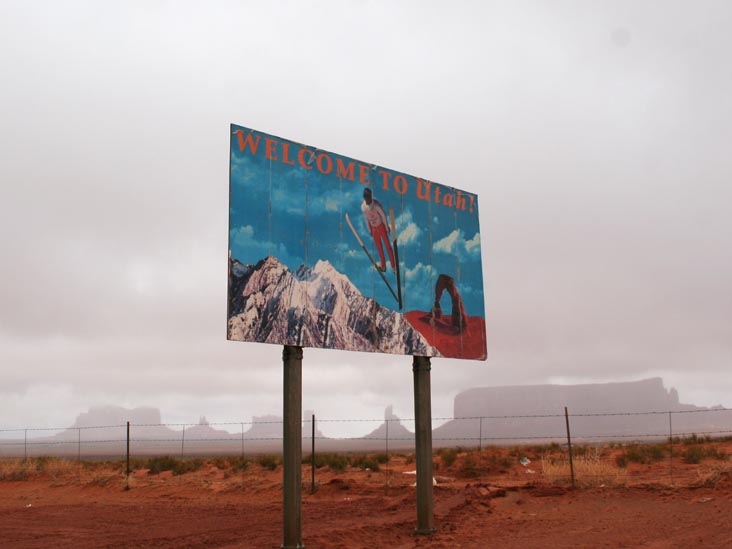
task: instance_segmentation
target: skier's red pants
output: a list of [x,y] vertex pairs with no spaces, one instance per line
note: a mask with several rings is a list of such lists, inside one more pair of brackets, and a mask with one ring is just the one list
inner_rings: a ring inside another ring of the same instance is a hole
[[382,242],[385,243],[389,256],[390,263],[393,269],[396,270],[395,261],[392,248],[389,240],[385,224],[381,224],[376,227],[371,227],[371,233],[374,239],[380,259],[381,269],[385,269],[386,265]]

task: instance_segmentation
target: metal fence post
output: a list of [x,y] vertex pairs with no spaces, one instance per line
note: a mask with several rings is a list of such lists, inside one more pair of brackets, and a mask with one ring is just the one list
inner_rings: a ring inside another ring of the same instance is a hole
[[126,488],[124,489],[129,490],[130,488],[129,484],[130,468],[130,423],[128,420],[126,423]]
[[673,471],[673,442],[672,419],[672,412],[670,411],[668,412],[669,426],[669,457],[670,477],[672,486],[674,482]]
[[483,418],[481,416],[479,419],[479,452],[482,452],[482,422]]
[[80,463],[81,461],[81,438],[80,434],[81,432],[81,428],[77,428],[78,438],[78,447],[77,458]]
[[245,456],[244,435],[244,424],[242,421],[241,426],[241,456],[243,462]]
[[388,496],[389,478],[389,462],[388,458],[389,454],[389,423],[390,419],[385,417],[385,426],[386,430],[385,441],[385,445],[386,463],[385,465],[386,469],[385,474],[386,492]]
[[27,429],[26,427],[24,434],[24,461],[28,459],[27,452]]
[[181,445],[181,459],[183,459],[184,455],[185,436],[186,424],[183,424],[182,436]]
[[481,416],[479,419],[479,464],[480,477],[482,481],[484,468],[483,465],[482,442],[482,422],[483,418]]
[[315,470],[316,466],[315,449],[315,416],[313,413],[311,420],[312,423],[311,428],[311,493],[315,493],[316,489],[315,484]]
[[564,408],[566,427],[568,447],[571,478],[572,489],[575,489],[575,475],[573,461],[573,455],[571,441],[570,429],[568,411],[566,405]]

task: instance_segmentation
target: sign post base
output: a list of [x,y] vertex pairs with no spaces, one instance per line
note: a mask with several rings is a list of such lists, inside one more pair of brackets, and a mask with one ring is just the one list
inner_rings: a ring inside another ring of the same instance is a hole
[[283,381],[283,499],[283,538],[282,549],[304,549],[301,537],[302,523],[301,488],[302,434],[302,362],[303,354],[302,347],[285,345],[283,351],[284,376]]

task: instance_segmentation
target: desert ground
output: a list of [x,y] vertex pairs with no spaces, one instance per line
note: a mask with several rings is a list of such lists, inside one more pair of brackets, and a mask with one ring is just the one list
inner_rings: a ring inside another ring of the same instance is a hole
[[[315,491],[311,493],[311,465],[303,463],[303,544],[309,548],[514,548],[642,547],[651,548],[732,548],[732,441],[677,444],[669,457],[666,445],[579,447],[575,459],[576,488],[572,490],[565,448],[555,446],[470,450],[443,450],[435,454],[435,535],[415,537],[416,515],[414,461],[410,454],[359,456],[318,455]],[[53,458],[0,461],[0,546],[5,548],[170,547],[279,548],[282,542],[281,466],[274,455],[190,460],[135,460],[128,479],[123,462],[77,462]]]

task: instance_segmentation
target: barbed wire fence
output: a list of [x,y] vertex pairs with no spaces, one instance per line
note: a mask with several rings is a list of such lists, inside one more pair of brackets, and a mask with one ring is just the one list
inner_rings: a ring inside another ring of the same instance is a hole
[[[717,407],[712,409],[627,412],[571,413],[565,408],[563,413],[513,415],[491,415],[433,418],[433,445],[435,449],[456,447],[477,449],[482,460],[482,451],[490,447],[525,446],[541,444],[554,444],[566,449],[574,482],[572,445],[595,445],[603,443],[627,444],[660,442],[669,444],[669,475],[673,481],[673,446],[686,438],[703,437],[707,439],[732,437],[732,408]],[[238,455],[242,457],[281,452],[283,422],[279,420],[183,423],[133,423],[55,428],[41,427],[0,428],[0,458],[58,457],[78,460],[127,459],[128,474],[130,457],[174,456],[183,459],[211,456]],[[315,418],[303,418],[303,449],[310,447],[311,459],[318,452],[359,452],[382,453],[386,455],[386,482],[388,487],[390,453],[411,451],[414,447],[414,418]],[[319,431],[335,424],[354,426],[352,431],[369,424],[378,426],[365,436],[326,436]]]

